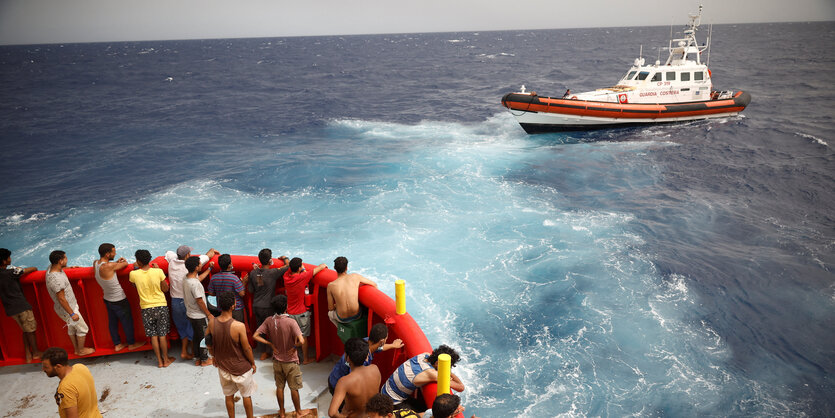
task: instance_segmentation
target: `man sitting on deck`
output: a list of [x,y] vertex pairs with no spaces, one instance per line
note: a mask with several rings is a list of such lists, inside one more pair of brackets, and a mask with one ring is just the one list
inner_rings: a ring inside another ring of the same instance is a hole
[[366,413],[368,418],[421,418],[418,414],[409,409],[401,409],[395,410],[391,398],[381,393],[377,393],[369,399],[366,405]]
[[[436,397],[433,403],[432,408],[424,414],[423,418],[452,418],[457,417],[460,413],[462,416],[465,409],[461,404],[458,396],[454,394],[441,394]],[[470,418],[478,418],[474,414]]]
[[[380,386],[381,375],[378,367],[374,364],[363,365],[368,356],[369,350],[367,342],[359,338],[351,338],[346,342],[345,347],[346,356],[352,372],[338,380],[328,411],[329,417],[365,417],[365,406],[369,399],[377,393]],[[344,400],[344,406],[341,413],[339,409]]]
[[[389,350],[393,348],[402,348],[404,345],[400,339],[396,339],[390,344],[386,344],[388,333],[388,329],[384,323],[377,323],[372,327],[368,337],[364,338],[369,344],[369,354],[363,365],[369,365],[372,363],[375,353]],[[346,355],[344,353],[334,366],[328,378],[328,388],[332,396],[339,379],[350,373],[350,366],[347,361]]]
[[[438,357],[442,354],[448,354],[451,358],[451,367],[455,366],[460,357],[455,350],[445,345],[441,345],[431,353],[423,353],[411,358],[399,366],[392,374],[381,389],[381,392],[390,397],[395,402],[395,409],[406,407],[418,412],[425,412],[428,408],[419,392],[417,398],[411,396],[419,388],[429,383],[437,382],[438,376]],[[465,387],[461,380],[454,374],[450,373],[450,388],[458,392],[464,391]]]
[[327,285],[328,316],[337,328],[337,334],[343,343],[353,337],[364,337],[367,319],[359,304],[358,297],[358,290],[361,285],[368,285],[377,287],[376,283],[357,273],[347,274],[348,261],[346,257],[341,256],[334,259],[334,269],[337,273],[337,279]]

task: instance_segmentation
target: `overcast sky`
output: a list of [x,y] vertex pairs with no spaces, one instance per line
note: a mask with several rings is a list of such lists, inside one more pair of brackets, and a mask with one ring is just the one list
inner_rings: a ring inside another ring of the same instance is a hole
[[638,1],[616,0],[350,0],[37,0],[0,0],[0,44],[26,44],[145,40],[255,37],[468,31],[669,25],[686,23],[688,12],[696,12],[700,3],[704,5],[703,23],[734,23],[835,20],[835,0],[650,0]]

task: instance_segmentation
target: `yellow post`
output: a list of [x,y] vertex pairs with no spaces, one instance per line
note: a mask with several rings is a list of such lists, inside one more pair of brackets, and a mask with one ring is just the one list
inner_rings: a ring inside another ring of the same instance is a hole
[[396,313],[401,315],[406,313],[405,288],[405,280],[399,279],[395,281],[396,301]]
[[437,395],[446,394],[450,393],[451,356],[447,354],[440,354],[438,357],[438,370],[437,391]]

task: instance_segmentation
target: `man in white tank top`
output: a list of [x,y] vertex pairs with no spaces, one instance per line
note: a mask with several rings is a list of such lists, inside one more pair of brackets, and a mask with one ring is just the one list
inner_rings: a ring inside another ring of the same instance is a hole
[[[100,259],[95,261],[93,265],[96,280],[102,289],[104,301],[108,314],[109,328],[115,351],[120,351],[127,347],[131,351],[144,345],[145,341],[136,342],[135,338],[132,313],[132,308],[116,274],[130,265],[123,257],[114,262],[116,254],[116,249],[114,245],[109,243],[104,243],[99,246]],[[119,334],[119,323],[121,323],[125,338],[125,343],[123,343]]]

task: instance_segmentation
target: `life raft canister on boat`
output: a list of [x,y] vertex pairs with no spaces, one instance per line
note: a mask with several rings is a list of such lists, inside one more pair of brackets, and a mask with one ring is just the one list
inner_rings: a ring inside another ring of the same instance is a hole
[[624,103],[628,103],[628,99],[627,94],[623,93],[625,94],[619,94],[618,97],[618,102],[622,104]]

